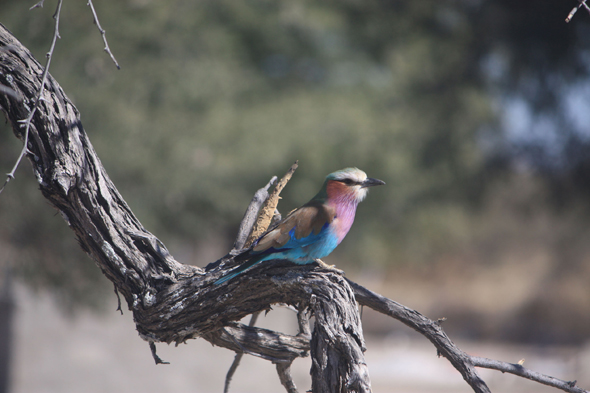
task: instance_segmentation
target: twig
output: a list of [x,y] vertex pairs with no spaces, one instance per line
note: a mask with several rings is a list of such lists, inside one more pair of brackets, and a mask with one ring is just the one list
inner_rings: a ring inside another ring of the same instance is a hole
[[44,2],[46,0],[40,0],[40,1],[28,9],[31,10],[32,10],[36,8],[43,8]]
[[92,0],[87,0],[87,4],[91,9],[93,16],[94,22],[96,25],[102,37],[103,41],[105,45],[104,50],[110,57],[114,63],[117,68],[117,69],[121,69],[116,59],[112,53],[108,44],[106,37],[106,32],[101,26],[96,12],[94,6],[92,2]]
[[367,306],[375,310],[398,320],[421,334],[431,341],[436,348],[439,354],[447,358],[456,369],[460,372],[464,379],[476,393],[490,393],[490,389],[477,373],[469,355],[468,355],[456,346],[445,333],[437,322],[433,321],[419,313],[381,295],[367,289],[358,284],[346,279],[354,291],[356,299],[359,304]]
[[156,365],[161,364],[171,364],[168,362],[166,362],[161,359],[157,354],[156,351],[156,347],[154,342],[153,341],[149,341],[149,346]]
[[578,10],[582,7],[584,7],[588,12],[590,15],[590,8],[586,3],[587,0],[578,0],[580,4],[572,9],[565,20],[567,24],[568,23],[569,23]]
[[[284,386],[288,393],[298,393],[297,388],[292,378],[290,368],[292,362],[287,363],[277,363],[276,366],[277,373],[279,377],[280,383]],[[306,316],[307,305],[303,304],[298,304],[297,315],[299,330],[298,336],[302,336],[311,339],[311,333],[309,324],[309,320]]]
[[248,239],[254,225],[260,209],[261,207],[269,197],[268,189],[272,186],[276,184],[277,177],[273,176],[269,182],[255,193],[248,207],[240,224],[238,232],[233,248],[230,252],[230,254],[234,254],[243,249]]
[[442,318],[436,321],[432,321],[416,311],[403,306],[398,303],[384,297],[348,280],[354,290],[358,302],[384,314],[391,316],[417,331],[431,341],[437,349],[438,353],[448,359],[463,376],[466,382],[471,385],[475,392],[490,392],[485,384],[474,371],[472,367],[481,367],[506,372],[572,393],[590,393],[590,392],[576,386],[576,381],[569,382],[526,369],[519,364],[513,364],[496,360],[472,356],[465,353],[453,344],[441,327]]
[[514,364],[481,357],[471,356],[472,363],[477,367],[492,369],[513,374],[543,384],[560,389],[567,392],[574,393],[588,393],[588,391],[576,386],[577,381],[565,381],[527,369],[520,364]]
[[277,363],[276,366],[277,371],[281,384],[284,386],[288,393],[298,393],[297,388],[293,380],[291,375],[290,368],[292,362],[287,363]]
[[240,353],[236,353],[234,360],[231,365],[226,375],[226,377],[224,387],[224,393],[228,393],[231,380],[237,369],[243,356],[243,352],[238,352]]
[[123,315],[123,311],[121,307],[121,301],[119,293],[116,285],[114,285],[114,291],[116,295],[117,299],[117,301],[118,305],[116,310],[114,311],[120,311],[121,315]]
[[[15,176],[15,173],[20,163],[27,152],[29,152],[28,147],[29,133],[33,117],[39,106],[40,101],[42,100],[42,96],[47,78],[48,72],[50,66],[53,53],[57,39],[61,38],[59,34],[59,19],[63,0],[59,0],[53,17],[55,21],[55,25],[54,32],[50,48],[46,55],[47,61],[42,75],[40,87],[33,106],[27,118],[17,122],[21,123],[21,127],[25,127],[23,147],[15,164],[10,173],[7,174],[7,178],[0,190],[1,194],[5,187]],[[43,5],[43,0],[39,4]],[[36,4],[33,8],[37,6]]]
[[[243,356],[244,352],[238,352],[235,356],[234,360],[226,376],[224,387],[224,393],[228,393],[231,380],[236,371]],[[260,313],[261,312],[256,312],[251,315],[250,321],[248,325],[250,327],[254,326]]]
[[269,226],[272,220],[280,198],[279,195],[282,190],[288,182],[298,166],[298,161],[296,161],[290,168],[277,184],[272,192],[266,201],[262,210],[260,213],[252,231],[252,233],[249,239],[246,243],[244,247],[248,247],[259,237],[264,233]]

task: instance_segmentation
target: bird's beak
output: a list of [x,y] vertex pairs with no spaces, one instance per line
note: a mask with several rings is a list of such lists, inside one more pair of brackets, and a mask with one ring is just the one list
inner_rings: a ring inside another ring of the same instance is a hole
[[373,187],[374,186],[385,185],[385,182],[381,180],[372,178],[368,178],[361,183],[361,188]]

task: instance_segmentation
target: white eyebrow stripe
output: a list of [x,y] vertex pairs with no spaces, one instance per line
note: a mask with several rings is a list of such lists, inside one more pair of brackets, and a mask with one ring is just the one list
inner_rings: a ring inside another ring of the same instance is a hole
[[365,172],[361,170],[356,168],[352,168],[352,169],[340,172],[335,174],[334,179],[335,180],[341,181],[347,179],[349,179],[357,183],[362,183],[365,179],[366,181],[367,176]]

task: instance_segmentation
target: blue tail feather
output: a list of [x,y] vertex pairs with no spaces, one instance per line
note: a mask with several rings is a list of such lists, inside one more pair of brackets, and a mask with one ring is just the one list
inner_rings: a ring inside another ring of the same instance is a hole
[[228,281],[233,278],[237,276],[243,272],[249,269],[258,263],[262,261],[262,256],[259,258],[254,258],[251,260],[239,266],[230,273],[227,275],[215,281],[213,285],[218,285]]
[[243,271],[237,271],[221,278],[214,282],[214,285],[218,285],[230,280],[240,274]]

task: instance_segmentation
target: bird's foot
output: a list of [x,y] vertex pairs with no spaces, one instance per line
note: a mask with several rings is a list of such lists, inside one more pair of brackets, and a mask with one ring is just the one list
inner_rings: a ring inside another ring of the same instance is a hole
[[321,259],[317,258],[319,259],[315,259],[315,261],[321,268],[332,271],[341,275],[344,275],[345,273],[344,271],[336,268],[335,265],[329,265],[324,262]]

